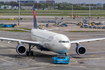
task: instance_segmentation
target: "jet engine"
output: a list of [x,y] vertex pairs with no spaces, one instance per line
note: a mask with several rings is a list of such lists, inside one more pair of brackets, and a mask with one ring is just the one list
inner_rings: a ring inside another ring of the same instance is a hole
[[26,54],[27,49],[26,48],[23,44],[19,44],[18,46],[17,44],[16,51],[19,55],[23,55]]
[[76,47],[76,53],[79,55],[84,55],[86,52],[86,48],[84,46],[80,45]]

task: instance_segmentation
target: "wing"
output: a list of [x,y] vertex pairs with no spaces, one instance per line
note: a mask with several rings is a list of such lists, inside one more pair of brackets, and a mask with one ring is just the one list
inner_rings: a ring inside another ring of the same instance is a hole
[[105,38],[95,38],[93,39],[89,39],[77,40],[71,41],[71,44],[74,44],[82,42],[86,42],[95,41],[104,40]]
[[0,40],[3,41],[3,40],[16,42],[21,43],[25,43],[29,44],[38,45],[41,43],[33,41],[23,40],[18,39],[8,38],[0,37]]

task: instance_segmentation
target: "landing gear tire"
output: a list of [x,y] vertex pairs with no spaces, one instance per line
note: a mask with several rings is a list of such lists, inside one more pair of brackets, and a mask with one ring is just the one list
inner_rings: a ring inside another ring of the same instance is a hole
[[31,52],[27,51],[26,54],[28,56],[33,56],[33,51],[29,51]]
[[31,50],[30,55],[33,56],[33,51],[32,52]]
[[27,50],[26,55],[29,56],[29,51],[28,52]]

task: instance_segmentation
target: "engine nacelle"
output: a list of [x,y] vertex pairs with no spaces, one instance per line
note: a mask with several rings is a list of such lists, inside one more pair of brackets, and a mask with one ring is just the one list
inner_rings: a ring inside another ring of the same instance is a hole
[[86,52],[86,48],[84,46],[80,45],[76,47],[76,53],[79,55],[84,55]]
[[16,51],[19,55],[23,55],[26,54],[27,49],[26,48],[23,44],[19,44],[18,46],[17,44]]

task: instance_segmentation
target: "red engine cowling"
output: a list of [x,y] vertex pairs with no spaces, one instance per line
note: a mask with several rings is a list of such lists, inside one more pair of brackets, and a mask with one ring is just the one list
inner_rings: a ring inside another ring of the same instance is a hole
[[86,52],[86,48],[84,46],[80,45],[76,47],[76,53],[79,55],[84,55]]
[[23,55],[26,54],[27,49],[26,48],[23,44],[19,44],[18,46],[17,44],[16,51],[19,55]]

